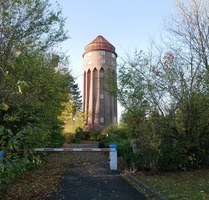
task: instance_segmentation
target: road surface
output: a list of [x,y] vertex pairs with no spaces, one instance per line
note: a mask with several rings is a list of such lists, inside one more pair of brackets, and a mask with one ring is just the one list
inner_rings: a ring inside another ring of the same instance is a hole
[[109,163],[108,161],[109,157],[109,153],[99,152],[65,152],[68,153],[71,158],[69,158],[70,162],[66,166],[68,170],[63,174],[62,173],[63,178],[60,184],[60,187],[58,191],[47,196],[44,200],[59,200],[63,199],[70,200],[117,200],[144,200],[147,198],[126,181],[118,171],[111,171],[109,168]]

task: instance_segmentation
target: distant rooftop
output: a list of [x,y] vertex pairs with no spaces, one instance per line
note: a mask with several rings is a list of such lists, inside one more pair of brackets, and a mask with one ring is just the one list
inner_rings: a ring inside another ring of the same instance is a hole
[[91,42],[85,47],[85,51],[83,55],[91,51],[96,50],[102,50],[109,51],[116,54],[117,55],[115,51],[115,47],[108,41],[102,36],[100,35],[98,36]]

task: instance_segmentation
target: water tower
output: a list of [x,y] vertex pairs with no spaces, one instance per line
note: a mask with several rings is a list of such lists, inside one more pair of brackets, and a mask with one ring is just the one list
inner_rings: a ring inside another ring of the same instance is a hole
[[91,42],[85,47],[85,51],[83,55],[84,73],[84,86],[83,103],[83,107],[86,118],[86,130],[97,130],[99,131],[112,124],[117,124],[117,100],[115,96],[110,95],[107,89],[108,83],[108,78],[104,78],[108,75],[116,81],[116,61],[117,55],[115,51],[115,47],[103,37],[104,36],[99,35]]

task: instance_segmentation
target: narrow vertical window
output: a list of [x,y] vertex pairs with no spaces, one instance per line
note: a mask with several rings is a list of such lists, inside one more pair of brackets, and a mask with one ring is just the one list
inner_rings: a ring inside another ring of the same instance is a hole
[[100,51],[100,55],[105,55],[105,51]]
[[104,94],[100,94],[100,99],[104,99]]
[[116,56],[113,52],[112,54],[112,58],[116,58]]
[[105,59],[103,59],[105,58],[101,59],[101,63],[104,64],[105,63]]
[[100,117],[100,123],[104,123],[104,117]]

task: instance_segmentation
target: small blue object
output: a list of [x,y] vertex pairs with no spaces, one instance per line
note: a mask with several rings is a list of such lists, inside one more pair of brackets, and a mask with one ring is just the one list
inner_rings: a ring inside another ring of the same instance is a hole
[[115,149],[117,152],[117,144],[110,144],[109,147],[111,149]]
[[4,157],[5,153],[2,151],[0,151],[0,158]]

